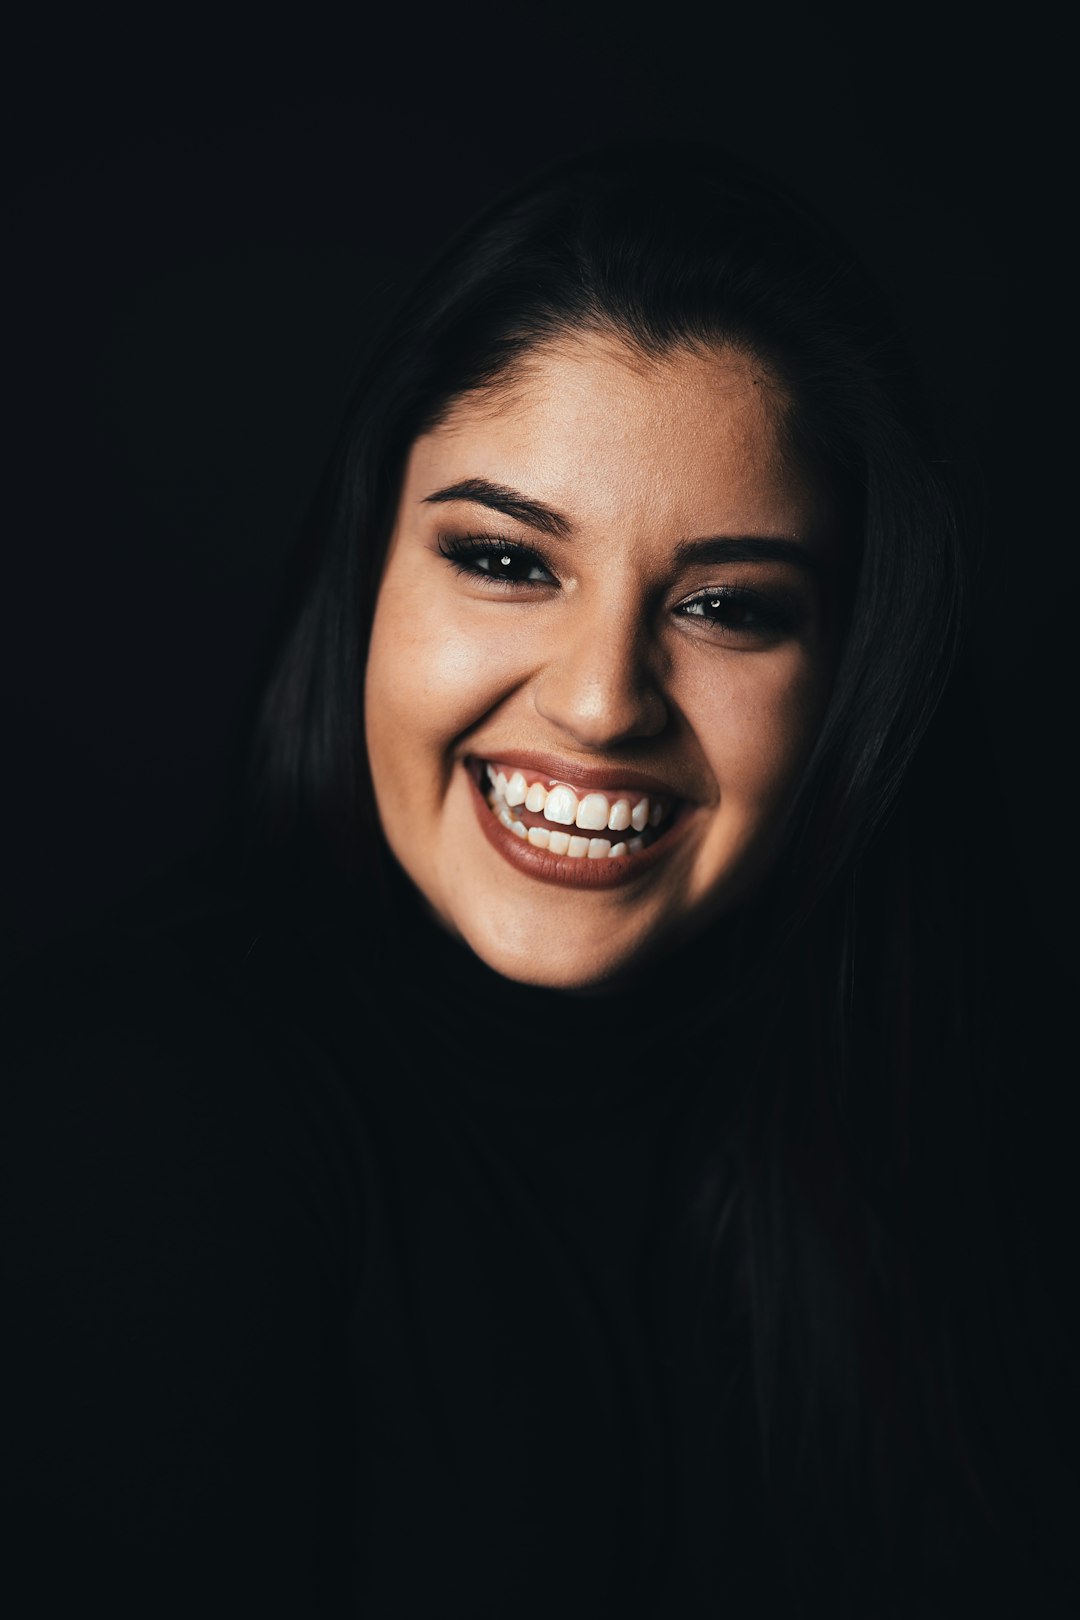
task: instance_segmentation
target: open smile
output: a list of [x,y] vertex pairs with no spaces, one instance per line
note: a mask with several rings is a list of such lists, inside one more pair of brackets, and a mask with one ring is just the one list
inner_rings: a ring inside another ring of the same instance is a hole
[[688,803],[660,784],[594,786],[595,772],[574,771],[572,781],[552,770],[554,762],[532,763],[527,760],[471,758],[466,767],[482,829],[495,848],[514,866],[541,880],[579,887],[611,887],[632,880],[652,868],[667,850],[677,829],[685,823]]

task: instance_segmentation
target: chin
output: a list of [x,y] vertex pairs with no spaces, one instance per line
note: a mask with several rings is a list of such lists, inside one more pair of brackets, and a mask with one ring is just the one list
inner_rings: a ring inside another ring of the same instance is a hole
[[606,929],[602,950],[585,948],[569,949],[558,941],[559,929],[540,929],[526,920],[508,919],[502,925],[490,916],[456,923],[443,919],[467,947],[494,972],[509,980],[528,986],[566,992],[600,993],[632,983],[650,964],[667,955],[677,942],[667,928],[651,934],[644,928],[621,942]]
[[597,992],[620,987],[623,982],[631,978],[639,960],[636,954],[601,963],[568,961],[556,958],[548,959],[497,950],[491,951],[474,948],[475,953],[494,971],[509,980],[530,986],[564,992]]

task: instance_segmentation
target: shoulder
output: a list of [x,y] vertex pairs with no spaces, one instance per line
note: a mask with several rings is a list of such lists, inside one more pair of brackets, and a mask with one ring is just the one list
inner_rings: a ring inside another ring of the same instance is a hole
[[341,1398],[340,1345],[355,1308],[366,1244],[361,1128],[331,1061],[311,1038],[291,1034],[292,1008],[258,991],[244,967],[255,942],[249,920],[223,912],[166,926],[118,926],[54,948],[23,967],[6,985],[0,1115],[0,1285],[7,1308],[4,1355],[9,1369],[0,1495],[18,1540],[15,1574],[53,1612],[66,1612],[86,1589],[111,1593],[117,1613],[196,1612],[209,1581],[226,1583],[234,1613],[252,1596],[260,1612],[307,1613],[325,1561],[316,1481],[336,1460],[325,1434],[325,1402]]
[[69,1222],[83,1199],[87,1218],[105,1212],[110,1223],[168,1209],[171,1222],[198,1209],[201,1230],[210,1207],[272,1227],[317,1217],[339,1251],[361,1222],[363,1128],[354,1091],[344,1085],[333,1053],[313,1035],[299,985],[289,994],[292,947],[269,939],[267,927],[233,905],[199,907],[180,917],[123,922],[50,948],[9,976],[3,994],[3,1078],[0,1100],[8,1196]]
[[155,927],[118,924],[64,941],[41,952],[9,976],[3,987],[3,1038],[9,1076],[32,1072],[42,1080],[49,1076],[72,1095],[92,1087],[99,1096],[117,1089],[130,1098],[133,1067],[163,1083],[172,1069],[192,1069],[209,1081],[224,1070],[241,1086],[261,1047],[259,1015],[230,981],[230,966],[243,955],[239,938],[228,939],[229,924],[216,918],[212,924]]
[[[223,894],[194,890],[141,906],[95,930],[63,940],[36,954],[0,981],[0,1027],[5,1055],[19,1062],[49,1062],[79,1053],[139,1051],[167,1058],[195,1058],[212,1069],[218,1056],[236,1057],[243,1050],[275,1067],[295,1045],[314,1057],[310,1033],[324,1022],[325,1008],[316,1007],[340,986],[339,937],[329,925],[284,912],[277,916]],[[351,1009],[362,1025],[365,1014],[362,994]]]

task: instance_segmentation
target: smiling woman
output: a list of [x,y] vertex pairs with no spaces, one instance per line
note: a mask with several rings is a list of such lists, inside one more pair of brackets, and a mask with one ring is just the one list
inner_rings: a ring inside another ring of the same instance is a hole
[[6,1442],[21,1562],[43,1614],[106,1598],[111,1613],[506,1617],[895,1616],[1054,1612],[1068,1483],[1046,1421],[1068,1365],[1040,1277],[1043,1237],[1021,1171],[1037,1014],[992,979],[1003,900],[973,859],[962,784],[972,720],[956,676],[964,550],[947,472],[888,311],[846,248],[793,197],[710,149],[652,146],[585,157],[539,178],[468,226],[394,313],[369,358],[314,510],[256,724],[232,901],[166,927],[129,927],[19,997],[24,1040],[5,1185],[17,1208],[10,1287],[19,1408]]
[[824,712],[835,664],[835,520],[827,490],[784,453],[779,406],[749,360],[730,350],[688,347],[651,360],[608,333],[550,342],[532,352],[509,398],[496,388],[459,401],[410,451],[378,599],[366,676],[366,735],[380,819],[393,853],[440,920],[500,973],[525,982],[569,989],[624,981],[639,966],[699,931],[753,887],[769,860]]

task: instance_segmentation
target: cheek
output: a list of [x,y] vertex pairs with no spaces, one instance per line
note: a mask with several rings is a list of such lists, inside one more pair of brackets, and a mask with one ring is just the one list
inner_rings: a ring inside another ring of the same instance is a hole
[[799,647],[784,647],[768,653],[751,653],[726,661],[724,672],[712,680],[695,683],[693,706],[686,713],[714,773],[723,799],[743,801],[747,808],[766,812],[797,776],[814,742],[827,696],[827,681],[820,665]]
[[398,593],[388,579],[376,612],[365,682],[365,700],[368,746],[377,787],[390,774],[406,774],[409,763],[423,757],[425,770],[430,774],[434,753],[448,769],[447,750],[523,680],[528,667],[527,641],[478,605],[463,614],[458,603],[454,612],[436,591],[418,605],[416,592]]

